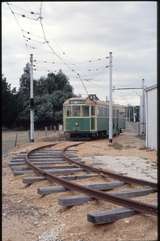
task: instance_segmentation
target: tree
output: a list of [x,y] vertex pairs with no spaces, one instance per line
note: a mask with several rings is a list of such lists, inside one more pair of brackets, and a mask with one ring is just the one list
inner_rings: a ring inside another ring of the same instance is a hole
[[30,95],[29,97],[30,91],[30,71],[29,64],[28,62],[24,68],[24,72],[20,78],[20,85],[19,90],[17,94],[17,105],[18,117],[16,122],[17,126],[22,127],[28,128],[29,124],[30,117],[29,114],[29,107],[30,109],[29,103]]
[[[37,80],[34,80],[34,85],[35,107],[35,123],[38,128],[43,127],[46,125],[55,125],[62,124],[63,114],[63,102],[67,99],[73,96],[73,89],[68,80],[65,74],[60,69],[58,74],[50,73],[45,78],[44,76]],[[30,118],[29,113],[30,106],[29,105],[29,99],[30,99],[29,95],[30,83],[29,68],[29,64],[27,64],[22,75],[20,79],[20,87],[17,95],[17,99],[18,103],[17,105],[19,116],[18,114],[17,124],[27,128],[29,127],[29,122]]]
[[63,104],[65,100],[73,96],[73,90],[71,85],[69,84],[68,79],[64,73],[60,70],[56,76],[53,72],[48,74],[46,80],[44,77],[40,79],[39,90],[37,90],[38,95],[36,96],[35,101],[35,117],[36,121],[35,121],[38,127],[41,127],[45,125],[54,125],[58,126],[58,124],[62,124],[63,118]]
[[2,92],[2,126],[5,127],[11,128],[15,126],[16,119],[17,115],[17,103],[16,101],[17,97],[16,88],[11,89],[11,85],[7,83],[7,82],[6,78],[2,75],[1,86]]

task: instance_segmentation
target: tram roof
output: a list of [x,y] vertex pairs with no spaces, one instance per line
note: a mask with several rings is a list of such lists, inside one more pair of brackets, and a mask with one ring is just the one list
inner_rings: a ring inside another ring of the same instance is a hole
[[101,104],[105,105],[109,103],[107,100],[107,103],[104,101],[99,100],[95,95],[93,99],[92,100],[91,96],[87,96],[86,98],[82,97],[73,97],[68,99],[63,103],[66,104],[74,104],[75,101],[75,104],[87,104],[85,103],[90,104],[99,104],[103,105]]
[[[105,102],[107,101],[102,101],[98,99],[99,98],[95,96],[97,95],[90,95],[85,98],[86,97],[74,97],[67,99],[64,103],[64,105],[73,104],[85,104],[100,105],[105,105],[107,104],[108,106],[109,102],[110,101]],[[115,108],[120,108],[120,109],[125,107],[124,105],[120,105],[120,104],[113,103],[114,107],[113,105],[113,108],[117,107]]]

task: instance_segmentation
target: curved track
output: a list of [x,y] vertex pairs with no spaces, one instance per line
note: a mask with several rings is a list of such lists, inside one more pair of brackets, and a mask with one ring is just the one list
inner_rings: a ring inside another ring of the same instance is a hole
[[[44,145],[40,147],[36,148],[31,151],[27,153],[27,155],[25,159],[26,164],[38,175],[43,176],[46,178],[50,181],[60,184],[67,189],[72,190],[79,191],[80,193],[84,193],[89,196],[96,199],[101,199],[110,202],[114,203],[114,204],[130,208],[138,212],[154,215],[157,215],[157,208],[155,205],[147,204],[137,201],[115,196],[111,194],[78,184],[72,181],[69,181],[62,177],[60,177],[50,172],[39,167],[31,161],[31,155],[36,152],[40,150],[43,150],[44,148],[54,146],[60,143],[53,143],[55,144]],[[78,161],[74,160],[70,157],[68,157],[67,152],[69,148],[82,144],[82,141],[81,143],[77,143],[69,145],[66,147],[62,149],[63,153],[63,158],[66,163],[71,163],[85,170],[96,173],[103,176],[112,178],[117,179],[126,183],[133,183],[135,184],[149,186],[155,189],[157,188],[157,184],[150,182],[120,175],[115,173],[100,169],[89,166]]]

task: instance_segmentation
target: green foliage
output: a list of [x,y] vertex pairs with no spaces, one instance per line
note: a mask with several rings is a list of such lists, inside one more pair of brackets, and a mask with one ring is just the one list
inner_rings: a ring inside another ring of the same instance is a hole
[[[35,124],[37,128],[41,128],[48,125],[55,125],[62,124],[63,118],[63,104],[65,100],[73,96],[73,91],[72,87],[69,83],[68,79],[64,73],[60,70],[57,74],[51,73],[48,74],[47,77],[42,77],[38,80],[34,80],[34,97],[35,107]],[[5,113],[9,113],[12,108],[17,111],[14,116],[14,121],[13,118],[13,113],[8,118],[9,123],[11,119],[14,124],[19,127],[27,128],[29,127],[30,113],[30,92],[29,94],[30,88],[30,83],[29,64],[26,64],[24,71],[20,79],[20,86],[17,94],[15,89],[11,90],[10,85],[7,84],[6,79],[3,79],[2,84],[6,87],[2,87],[5,92],[2,97],[5,103],[9,102],[5,110],[5,106],[3,109],[4,116],[3,121],[7,127],[9,126],[7,122]],[[13,102],[11,106],[12,100]],[[14,108],[12,107],[14,104]]]
[[17,114],[17,97],[16,90],[15,88],[11,89],[11,85],[7,83],[6,79],[3,75],[2,77],[1,83],[2,103],[2,126],[5,127],[14,127],[15,122]]
[[67,78],[60,69],[59,74],[55,75],[54,73],[49,73],[47,77],[48,78],[41,77],[39,81],[40,82],[37,82],[36,94],[37,94],[35,98],[35,121],[38,127],[41,127],[45,125],[55,125],[62,124],[63,114],[63,104],[65,100],[73,96],[72,87],[69,83]]

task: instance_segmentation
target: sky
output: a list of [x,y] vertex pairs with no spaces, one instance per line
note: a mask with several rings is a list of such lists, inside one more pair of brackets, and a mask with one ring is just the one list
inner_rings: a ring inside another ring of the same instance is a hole
[[[108,56],[111,51],[113,56],[112,79],[113,87],[118,88],[124,87],[131,88],[140,88],[142,85],[142,79],[145,78],[145,86],[149,86],[157,83],[157,3],[153,1],[103,2],[99,1],[71,2],[42,2],[42,22],[46,37],[49,42],[50,49],[45,41],[39,18],[40,8],[41,2],[9,2],[9,7],[6,2],[2,2],[2,72],[12,87],[19,88],[19,80],[23,72],[23,68],[30,59],[30,55],[32,52],[35,62],[34,80],[42,76],[47,76],[48,72],[53,72],[57,73],[60,68],[68,76],[70,84],[73,86],[75,94],[80,94],[86,97],[86,93],[81,82],[76,73],[79,73],[87,89],[89,94],[95,94],[102,100],[109,99],[109,61]],[[113,102],[123,104],[139,105],[141,90],[115,90],[113,93]]]

